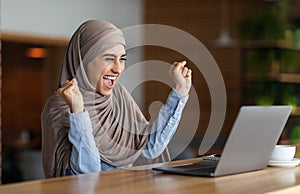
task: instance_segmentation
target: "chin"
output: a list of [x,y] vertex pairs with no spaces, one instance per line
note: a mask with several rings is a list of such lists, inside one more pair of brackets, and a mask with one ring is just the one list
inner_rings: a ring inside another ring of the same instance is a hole
[[112,93],[111,92],[107,93],[108,92],[104,93],[100,93],[104,96],[108,96]]
[[98,91],[99,93],[104,96],[108,96],[112,93],[112,89],[111,91],[99,90]]
[[99,85],[96,87],[96,91],[102,95],[104,96],[108,96],[112,93],[112,89],[110,89],[110,90],[104,87],[105,86],[101,87],[101,85]]

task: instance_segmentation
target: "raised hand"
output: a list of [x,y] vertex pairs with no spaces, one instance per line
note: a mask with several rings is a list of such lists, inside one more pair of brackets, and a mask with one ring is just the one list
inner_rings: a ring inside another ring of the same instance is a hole
[[75,113],[82,112],[84,108],[84,104],[82,95],[79,89],[76,79],[71,79],[73,80],[67,80],[57,91],[59,95],[63,98],[70,108],[71,110],[71,112]]
[[186,65],[186,61],[181,61],[183,62],[174,62],[171,66],[170,72],[171,78],[175,85],[175,90],[180,94],[184,96],[188,95],[189,91],[191,87],[192,81],[192,70],[185,66]]

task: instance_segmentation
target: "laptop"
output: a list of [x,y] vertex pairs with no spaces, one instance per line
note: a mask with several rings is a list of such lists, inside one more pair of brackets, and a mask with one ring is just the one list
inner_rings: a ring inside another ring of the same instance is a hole
[[153,168],[153,170],[162,172],[186,175],[215,177],[246,172],[254,171],[263,169],[267,167],[269,160],[274,148],[278,141],[290,114],[292,109],[292,106],[242,106],[239,111],[236,119],[220,156],[219,158],[209,159],[206,158],[200,162],[173,166],[161,166]]

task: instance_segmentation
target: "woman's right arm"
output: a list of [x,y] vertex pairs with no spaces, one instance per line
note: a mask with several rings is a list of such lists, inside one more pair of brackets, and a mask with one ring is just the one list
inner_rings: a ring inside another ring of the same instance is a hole
[[88,173],[101,171],[101,165],[100,156],[97,148],[95,142],[93,135],[93,131],[91,121],[88,112],[84,110],[84,104],[82,95],[78,87],[76,79],[68,80],[57,90],[59,95],[63,98],[70,108],[69,121],[70,119],[70,129],[68,134],[68,138],[72,145],[72,149],[70,159],[70,169],[67,170],[66,175]]
[[70,121],[70,130],[68,135],[69,141],[73,144],[70,159],[70,170],[65,174],[77,174],[97,172],[101,172],[101,164],[100,157],[93,135],[93,131],[89,115],[87,111],[77,113],[70,113],[69,117]]

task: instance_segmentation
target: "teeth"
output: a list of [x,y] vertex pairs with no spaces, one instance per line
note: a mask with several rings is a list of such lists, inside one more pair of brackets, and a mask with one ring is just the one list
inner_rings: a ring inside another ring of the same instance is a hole
[[117,78],[114,76],[104,76],[104,80],[105,79],[115,80]]

